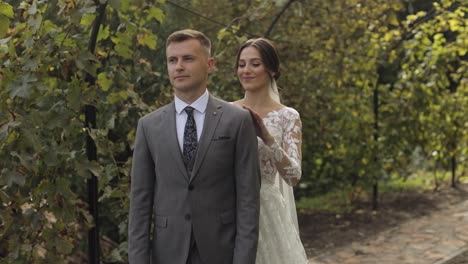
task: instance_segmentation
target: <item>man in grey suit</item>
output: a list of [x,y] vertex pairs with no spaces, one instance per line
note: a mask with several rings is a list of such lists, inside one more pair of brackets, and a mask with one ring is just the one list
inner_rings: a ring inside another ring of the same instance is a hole
[[141,118],[138,123],[133,158],[131,185],[131,197],[129,221],[129,263],[137,264],[254,264],[256,256],[258,231],[260,175],[257,151],[257,140],[254,126],[249,112],[209,95],[207,88],[208,74],[214,70],[214,59],[210,57],[211,42],[203,33],[187,29],[172,33],[168,38],[166,44],[166,51],[168,74],[175,93],[174,101]]

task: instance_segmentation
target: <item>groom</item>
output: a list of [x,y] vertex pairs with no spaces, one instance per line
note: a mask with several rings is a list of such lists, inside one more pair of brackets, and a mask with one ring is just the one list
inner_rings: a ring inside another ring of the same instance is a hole
[[206,89],[208,74],[214,70],[214,59],[210,56],[211,42],[203,33],[193,30],[187,29],[172,33],[168,38],[166,44],[167,69],[175,95],[174,101],[143,117],[138,121],[133,159],[131,182],[131,197],[129,221],[129,263],[137,264],[255,264],[258,237],[259,197],[260,174],[257,151],[257,140],[251,117],[247,111],[211,96]]

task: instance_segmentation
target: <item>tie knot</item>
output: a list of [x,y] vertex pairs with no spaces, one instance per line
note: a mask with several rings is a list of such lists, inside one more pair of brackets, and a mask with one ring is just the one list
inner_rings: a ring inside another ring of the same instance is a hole
[[191,115],[193,115],[194,108],[190,106],[188,106],[184,108],[185,112],[190,116]]

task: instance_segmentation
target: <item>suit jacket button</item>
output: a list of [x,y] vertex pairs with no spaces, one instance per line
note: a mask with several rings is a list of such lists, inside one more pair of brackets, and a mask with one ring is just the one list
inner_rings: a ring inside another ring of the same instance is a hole
[[191,191],[194,189],[194,185],[190,184],[188,187],[188,190]]
[[189,221],[190,219],[191,221],[191,215],[190,214],[186,214],[185,216],[185,220]]

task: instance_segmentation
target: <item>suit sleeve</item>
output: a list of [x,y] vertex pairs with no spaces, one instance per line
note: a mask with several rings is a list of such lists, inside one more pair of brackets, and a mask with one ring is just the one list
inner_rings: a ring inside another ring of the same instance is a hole
[[257,139],[252,119],[247,111],[243,111],[243,118],[239,127],[237,137],[235,159],[235,170],[236,184],[237,206],[236,221],[237,225],[236,230],[236,237],[233,264],[254,264],[255,262],[257,248],[259,227],[259,210],[260,172],[258,158],[258,148]]
[[154,163],[151,154],[149,150],[142,120],[139,120],[136,133],[135,144],[132,162],[131,181],[130,210],[129,215],[128,244],[129,264],[149,264],[151,253],[151,241],[150,237],[151,227],[151,222],[153,211],[153,197],[155,180]]

